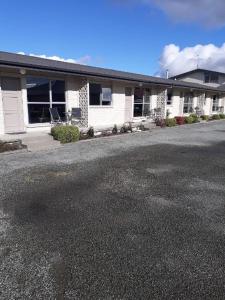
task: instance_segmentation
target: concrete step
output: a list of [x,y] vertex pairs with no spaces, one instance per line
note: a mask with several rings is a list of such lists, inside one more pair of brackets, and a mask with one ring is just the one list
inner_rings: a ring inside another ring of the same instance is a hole
[[55,149],[61,146],[60,142],[53,139],[53,137],[47,133],[43,133],[41,134],[32,134],[22,137],[21,138],[23,144],[27,146],[29,152],[30,151],[39,151]]

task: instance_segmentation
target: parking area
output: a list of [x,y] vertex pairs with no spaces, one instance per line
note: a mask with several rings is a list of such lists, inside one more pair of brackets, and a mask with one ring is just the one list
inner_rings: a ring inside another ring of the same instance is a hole
[[225,289],[225,279],[224,275],[225,255],[225,121],[162,129],[146,132],[80,142],[64,146],[54,150],[33,153],[5,154],[0,155],[0,265],[0,299],[224,299]]

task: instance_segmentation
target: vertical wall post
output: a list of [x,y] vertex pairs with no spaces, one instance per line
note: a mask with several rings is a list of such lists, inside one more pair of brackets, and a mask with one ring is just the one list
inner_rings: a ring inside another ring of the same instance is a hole
[[82,79],[80,83],[79,92],[79,106],[81,109],[82,118],[81,125],[85,127],[88,127],[88,118],[89,100],[88,82],[88,80],[86,79]]

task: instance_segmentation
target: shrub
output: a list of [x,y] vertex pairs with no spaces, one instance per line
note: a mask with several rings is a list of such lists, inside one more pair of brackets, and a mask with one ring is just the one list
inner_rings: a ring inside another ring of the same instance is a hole
[[196,123],[199,122],[199,117],[195,114],[190,114],[190,117],[192,117],[193,121],[192,123]]
[[112,134],[117,134],[118,133],[118,129],[116,124],[115,124],[112,130]]
[[220,119],[225,119],[225,114],[221,113],[220,115],[219,113]]
[[162,128],[166,126],[166,120],[161,118],[156,118],[155,122],[156,126],[160,126]]
[[140,124],[138,127],[139,130],[144,131],[145,131],[145,127],[144,124]]
[[132,128],[131,123],[127,124],[126,123],[121,127],[120,132],[121,133],[128,133],[128,131],[131,131],[132,133]]
[[191,124],[195,121],[194,120],[192,116],[189,116],[185,117],[185,123],[187,124]]
[[175,116],[176,122],[178,125],[183,125],[185,122],[185,118],[181,116],[177,116],[176,118]]
[[74,142],[78,141],[80,136],[79,129],[78,127],[70,125],[71,126],[67,126],[59,125],[61,126],[56,126],[51,129],[51,133],[54,139],[58,140],[59,141],[63,144],[67,143]]
[[94,128],[92,127],[90,127],[87,132],[87,136],[90,138],[93,138],[94,136]]
[[171,127],[176,126],[177,122],[176,124],[176,119],[174,118],[166,118],[165,123],[167,127]]
[[201,119],[207,121],[209,120],[209,116],[207,115],[203,115],[202,114]]
[[215,120],[220,120],[220,115],[216,114],[214,114],[213,116],[212,114],[212,119]]

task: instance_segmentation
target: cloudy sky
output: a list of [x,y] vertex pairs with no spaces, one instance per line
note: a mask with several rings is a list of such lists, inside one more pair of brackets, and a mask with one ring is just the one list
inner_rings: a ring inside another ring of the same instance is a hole
[[0,20],[4,26],[0,26],[1,42],[0,49],[4,51],[17,52],[35,55],[77,63],[87,64],[148,74],[165,74],[166,68],[173,75],[193,69],[197,67],[213,69],[225,72],[225,0],[219,0],[96,0],[83,1],[65,0],[41,0],[33,2],[25,0],[1,0]]

